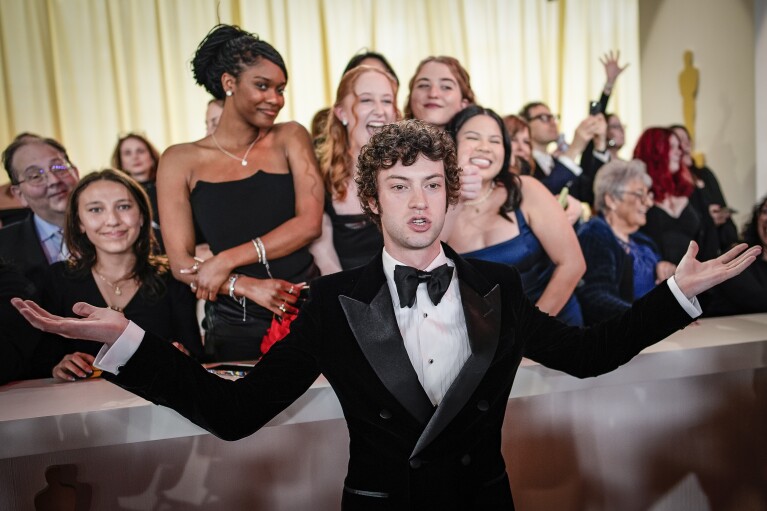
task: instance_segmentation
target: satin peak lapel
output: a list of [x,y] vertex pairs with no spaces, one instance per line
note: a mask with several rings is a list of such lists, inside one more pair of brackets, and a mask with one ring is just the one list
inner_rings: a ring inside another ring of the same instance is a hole
[[468,336],[472,352],[454,381],[451,385],[418,441],[410,457],[415,456],[436,438],[465,406],[485,375],[497,349],[500,334],[501,310],[500,287],[496,284],[484,297],[462,280],[459,280],[463,310],[467,323]]
[[422,424],[426,424],[434,412],[434,408],[420,383],[407,354],[394,314],[389,289],[385,281],[369,305],[348,296],[339,296],[339,300],[351,329],[362,351],[378,377],[390,393]]

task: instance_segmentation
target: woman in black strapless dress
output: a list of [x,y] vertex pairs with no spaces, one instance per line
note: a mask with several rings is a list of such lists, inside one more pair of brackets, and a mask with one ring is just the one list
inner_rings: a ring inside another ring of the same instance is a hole
[[398,119],[400,115],[396,106],[397,80],[387,72],[376,67],[362,65],[345,73],[339,85],[335,102],[326,124],[322,143],[318,149],[321,170],[327,194],[323,224],[322,236],[311,245],[311,251],[324,275],[366,264],[371,258],[380,253],[383,246],[383,240],[380,230],[363,212],[358,199],[355,179],[357,159],[362,148],[375,130]]
[[659,249],[662,259],[677,265],[685,253],[691,240],[701,244],[701,219],[691,203],[690,198],[694,189],[693,178],[683,161],[679,138],[671,129],[654,127],[646,129],[640,138],[634,151],[634,157],[645,163],[648,175],[652,178],[652,191],[654,195],[654,206],[647,211],[647,223],[639,230],[649,236]]
[[[235,26],[217,25],[202,41],[193,60],[193,70],[196,81],[215,97],[225,102],[216,132],[198,141],[170,147],[161,158],[157,180],[160,211],[163,221],[163,235],[174,276],[189,285],[200,299],[208,300],[204,325],[206,329],[206,351],[213,360],[243,360],[259,358],[261,340],[274,315],[294,314],[302,285],[318,273],[307,247],[320,233],[324,193],[309,133],[296,122],[274,123],[283,105],[288,72],[282,58],[272,46]],[[203,262],[194,258],[196,222],[215,256]]]

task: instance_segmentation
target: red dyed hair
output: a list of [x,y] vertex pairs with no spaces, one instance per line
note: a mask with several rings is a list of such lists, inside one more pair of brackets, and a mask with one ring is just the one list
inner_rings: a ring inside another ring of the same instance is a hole
[[676,136],[671,129],[655,127],[646,129],[638,141],[634,151],[634,158],[643,161],[647,168],[647,172],[652,179],[652,189],[656,202],[661,202],[668,196],[680,196],[689,197],[693,191],[693,181],[689,170],[680,157],[679,172],[673,173],[669,170],[670,152],[670,138]]

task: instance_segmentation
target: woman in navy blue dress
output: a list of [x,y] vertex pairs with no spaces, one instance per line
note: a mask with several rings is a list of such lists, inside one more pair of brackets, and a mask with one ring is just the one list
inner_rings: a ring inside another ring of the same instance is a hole
[[543,311],[573,325],[582,325],[581,311],[573,292],[585,269],[584,259],[575,234],[562,208],[552,194],[535,178],[514,175],[509,172],[511,146],[507,130],[501,118],[491,110],[472,105],[457,114],[446,128],[456,142],[459,163],[463,169],[478,173],[481,177],[481,187],[477,199],[461,201],[449,216],[449,224],[443,232],[443,239],[465,257],[494,261],[516,266],[520,272],[526,295]]

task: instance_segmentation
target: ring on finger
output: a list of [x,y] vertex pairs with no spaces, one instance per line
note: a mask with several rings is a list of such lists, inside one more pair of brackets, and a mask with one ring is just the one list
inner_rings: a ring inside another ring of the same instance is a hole
[[193,292],[196,291],[197,287],[196,281],[195,283],[194,281],[190,283],[190,288]]
[[288,294],[292,295],[294,290],[294,286],[292,284],[288,291]]
[[286,305],[284,302],[277,308],[284,313],[286,313]]

